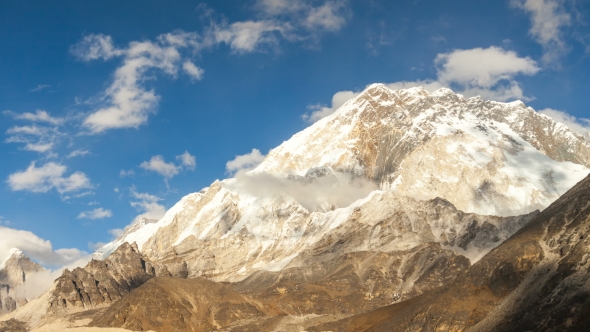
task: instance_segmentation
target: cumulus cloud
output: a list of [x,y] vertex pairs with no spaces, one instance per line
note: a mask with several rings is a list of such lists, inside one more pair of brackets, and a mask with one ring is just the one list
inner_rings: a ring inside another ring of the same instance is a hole
[[[186,151],[182,154],[175,157],[179,162],[178,166],[172,162],[166,162],[163,157],[164,156],[159,155],[153,156],[149,161],[145,161],[140,164],[140,167],[146,170],[155,172],[161,175],[166,179],[169,179],[180,173],[179,172],[184,168],[185,169],[194,170],[196,166],[196,158]],[[127,171],[122,170],[120,174],[121,177],[132,175],[134,174],[133,170]]]
[[152,157],[149,161],[145,161],[139,165],[140,167],[146,170],[155,172],[168,179],[173,177],[179,173],[179,168],[174,163],[170,162],[171,163],[166,163],[164,159],[161,155],[157,155]]
[[313,112],[303,114],[301,118],[305,121],[313,123],[335,112],[339,108],[347,101],[357,96],[360,92],[346,91],[340,91],[335,94],[332,98],[331,107],[324,106],[320,104],[315,104],[307,107]]
[[236,175],[236,181],[226,185],[234,190],[245,191],[252,195],[259,197],[267,197],[281,195],[287,195],[298,201],[301,205],[309,211],[328,210],[335,208],[349,206],[352,202],[365,197],[374,190],[378,189],[375,184],[365,179],[357,178],[352,177],[346,174],[330,174],[327,176],[316,178],[312,181],[308,179],[284,178],[265,173],[251,174],[244,172],[238,172]]
[[[488,48],[477,48],[465,50],[455,50],[448,53],[438,54],[434,61],[437,71],[437,79],[431,79],[411,81],[402,81],[386,84],[390,89],[397,90],[421,86],[429,92],[433,92],[444,87],[449,88],[468,97],[480,96],[485,99],[499,101],[505,101],[518,99],[527,101],[531,98],[525,96],[520,84],[514,78],[519,75],[535,75],[540,69],[535,61],[528,57],[519,57],[515,52],[492,46]],[[362,91],[339,91],[332,97],[332,106],[311,105],[313,112],[304,114],[302,118],[307,121],[314,122],[331,114],[347,101],[357,96]]]
[[584,118],[578,118],[562,111],[561,111],[548,108],[538,111],[538,113],[543,114],[551,118],[557,122],[561,123],[565,125],[575,132],[585,137],[588,142],[590,142],[590,119]]
[[196,158],[193,156],[187,151],[186,150],[183,154],[176,156],[176,159],[180,161],[181,165],[182,166],[188,169],[193,170],[196,168]]
[[60,194],[79,190],[92,187],[90,180],[84,173],[78,171],[66,176],[67,166],[52,162],[47,163],[40,167],[37,167],[35,162],[32,162],[26,170],[13,173],[8,178],[7,182],[13,191],[28,191],[38,193],[44,193],[53,189],[57,190]]
[[85,211],[80,213],[77,218],[80,219],[89,219],[93,220],[100,219],[109,218],[113,216],[113,212],[110,210],[106,210],[102,208],[97,208],[89,211]]
[[532,24],[529,32],[534,39],[544,48],[543,62],[549,64],[557,60],[567,52],[567,47],[562,35],[562,29],[571,24],[571,17],[565,9],[563,0],[511,0],[511,6],[524,10],[530,15]]
[[258,149],[252,149],[251,153],[236,156],[233,160],[228,161],[226,164],[226,172],[229,174],[234,174],[239,171],[247,171],[253,169],[259,165],[264,160],[265,156],[261,154]]
[[415,86],[423,86],[427,91],[432,92],[442,87],[448,87],[467,97],[480,96],[485,99],[500,101],[504,101],[517,99],[528,100],[519,84],[514,78],[518,75],[535,75],[540,69],[535,61],[528,57],[519,57],[515,52],[492,46],[488,48],[477,48],[465,50],[455,50],[451,52],[437,55],[434,61],[437,68],[437,78],[432,80],[406,81],[387,84],[391,89],[407,88]]
[[193,63],[192,62],[188,60],[183,63],[183,69],[188,75],[197,80],[201,80],[204,74],[204,70],[203,69],[198,67]]

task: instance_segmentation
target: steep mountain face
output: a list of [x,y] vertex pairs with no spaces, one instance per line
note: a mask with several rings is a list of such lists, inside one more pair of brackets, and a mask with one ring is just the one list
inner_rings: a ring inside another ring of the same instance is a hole
[[17,308],[27,303],[27,296],[26,292],[17,292],[17,287],[23,285],[28,278],[44,269],[39,264],[32,262],[21,250],[14,248],[11,249],[9,257],[0,265],[0,314],[13,311]]
[[[120,244],[137,242],[140,249],[150,260],[168,264],[186,264],[189,277],[204,276],[220,281],[239,281],[260,270],[277,271],[296,265],[300,255],[339,232],[354,232],[360,223],[374,228],[367,238],[348,244],[345,252],[373,250],[392,251],[414,247],[422,243],[435,241],[475,261],[522,226],[525,219],[502,222],[491,215],[512,216],[529,213],[544,208],[589,173],[590,145],[582,137],[547,117],[536,113],[520,102],[502,103],[484,101],[479,98],[466,99],[445,88],[431,94],[420,88],[394,91],[376,83],[330,116],[319,121],[270,152],[262,164],[254,170],[231,179],[216,182],[199,192],[185,197],[156,222],[143,222],[130,226],[120,238],[102,248],[96,255],[104,258]],[[433,200],[439,197],[463,212],[489,215],[488,219],[455,218],[455,212],[448,210],[429,219],[421,216],[435,207],[418,201]],[[387,237],[381,234],[382,220],[409,225]]]
[[387,189],[421,199],[446,198],[462,211],[483,214],[508,215],[522,214],[546,207],[586,175],[590,164],[590,144],[581,136],[519,102],[505,103],[485,101],[478,97],[466,99],[445,88],[430,94],[421,87],[404,90],[391,90],[379,83],[369,87],[358,97],[349,101],[333,114],[297,134],[277,148],[272,150],[256,171],[278,174],[305,174],[310,167],[329,166],[335,170],[364,175]]
[[465,331],[585,331],[590,329],[590,287],[588,283],[590,276],[590,241],[587,236],[590,229],[590,177],[588,177],[540,214],[516,234],[471,267],[468,271],[447,286],[406,302],[386,307],[364,314],[311,329],[317,331]]

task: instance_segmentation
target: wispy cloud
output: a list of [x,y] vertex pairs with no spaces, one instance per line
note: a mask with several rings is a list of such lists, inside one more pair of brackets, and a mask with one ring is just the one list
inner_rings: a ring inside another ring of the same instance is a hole
[[134,175],[135,175],[135,173],[133,169],[129,169],[131,170],[121,170],[119,174],[120,177],[122,178],[126,177],[130,177]]
[[58,129],[66,120],[62,118],[52,117],[49,113],[43,110],[38,110],[34,113],[27,112],[23,113],[18,113],[10,111],[3,111],[4,115],[10,116],[16,120],[21,120],[33,122],[36,124],[21,126],[13,126],[7,129],[6,133],[9,137],[4,141],[7,143],[24,143],[23,150],[32,151],[41,153],[45,153],[49,156],[53,155],[52,151],[59,142],[67,138],[69,136]]
[[113,212],[110,210],[106,210],[102,208],[97,208],[89,211],[85,211],[80,213],[77,218],[80,219],[89,219],[93,220],[100,219],[109,218],[113,216]]
[[524,10],[530,15],[532,24],[529,32],[534,39],[544,48],[544,54],[541,60],[546,64],[552,64],[565,54],[568,48],[564,40],[562,30],[565,27],[571,25],[572,21],[571,15],[566,11],[563,0],[511,0],[511,6]]
[[71,47],[71,51],[80,61],[108,60],[121,57],[122,64],[116,69],[112,83],[99,97],[100,106],[94,110],[84,119],[83,124],[90,134],[102,133],[110,129],[125,128],[136,128],[147,123],[149,116],[155,112],[160,98],[154,90],[146,88],[144,84],[148,75],[159,71],[175,79],[181,70],[194,80],[203,79],[204,70],[189,59],[205,50],[221,44],[227,44],[235,53],[249,53],[264,50],[266,46],[275,47],[280,40],[294,41],[313,40],[325,32],[333,32],[342,28],[350,14],[347,1],[326,1],[317,5],[310,1],[265,1],[258,2],[257,7],[262,19],[230,22],[225,18],[213,19],[214,12],[204,6],[205,16],[211,18],[210,23],[203,33],[177,31],[161,35],[154,40],[134,41],[123,47],[117,47],[111,37],[103,34],[94,34],[86,36],[77,44]]
[[37,87],[30,90],[32,92],[38,92],[44,90],[45,90],[51,87],[51,85],[45,84],[39,84]]
[[64,123],[66,119],[51,116],[47,111],[38,109],[35,113],[27,112],[22,113],[18,113],[8,110],[3,112],[5,115],[10,116],[17,120],[25,120],[35,122],[43,122],[48,123],[54,125],[60,125]]
[[85,149],[78,149],[73,151],[65,158],[72,158],[80,156],[84,156],[90,154],[90,151]]

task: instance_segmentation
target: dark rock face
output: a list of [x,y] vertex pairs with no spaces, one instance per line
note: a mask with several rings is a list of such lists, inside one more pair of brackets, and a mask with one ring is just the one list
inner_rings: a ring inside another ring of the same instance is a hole
[[56,310],[60,308],[75,307],[89,309],[112,304],[156,275],[156,268],[140,254],[136,246],[125,243],[118,248],[111,256],[103,261],[92,260],[85,268],[77,268],[72,271],[66,269],[56,281],[56,286],[49,303],[50,309]]
[[590,176],[578,184],[548,208],[538,215],[525,227],[470,268],[467,272],[446,286],[410,300],[336,322],[314,327],[312,331],[498,331],[586,331],[590,329],[590,268],[590,182]]

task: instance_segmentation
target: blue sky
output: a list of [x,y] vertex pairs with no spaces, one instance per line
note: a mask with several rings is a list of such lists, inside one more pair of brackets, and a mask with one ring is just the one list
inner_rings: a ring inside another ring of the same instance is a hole
[[468,96],[477,95],[501,101],[519,99],[588,136],[590,65],[590,3],[576,0],[386,1],[327,0],[179,1],[95,1],[59,2],[12,0],[0,4],[0,130],[3,136],[0,148],[2,186],[0,193],[0,260],[15,245],[50,268],[69,263],[92,251],[97,242],[106,242],[140,215],[155,218],[185,195],[231,175],[234,170],[255,165],[271,149],[373,83],[385,83],[395,88],[423,85],[432,90],[444,85]]

